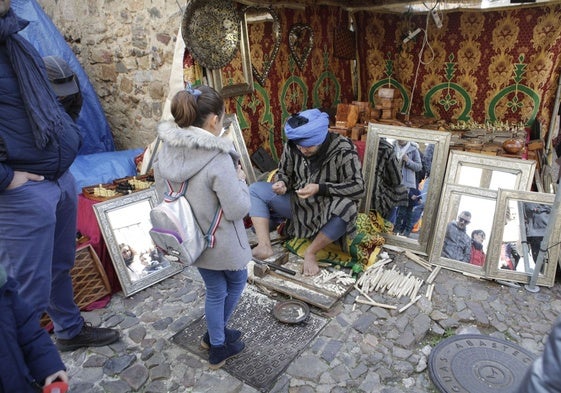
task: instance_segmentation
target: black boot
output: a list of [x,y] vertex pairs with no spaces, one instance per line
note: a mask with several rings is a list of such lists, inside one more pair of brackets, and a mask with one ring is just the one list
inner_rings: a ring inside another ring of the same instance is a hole
[[215,346],[211,345],[209,353],[209,368],[214,369],[218,369],[224,365],[227,359],[233,357],[242,352],[245,347],[245,345],[243,341],[240,340],[232,343],[227,343],[223,345],[219,346]]
[[118,340],[120,335],[118,331],[110,328],[100,328],[94,327],[84,324],[78,335],[70,339],[63,339],[57,338],[55,343],[60,352],[71,351],[84,347],[95,347],[108,345]]
[[[242,334],[242,332],[238,330],[225,328],[225,339],[226,343],[231,343],[235,342],[239,340]],[[203,336],[200,344],[201,348],[208,350],[211,347],[209,334],[208,330]]]

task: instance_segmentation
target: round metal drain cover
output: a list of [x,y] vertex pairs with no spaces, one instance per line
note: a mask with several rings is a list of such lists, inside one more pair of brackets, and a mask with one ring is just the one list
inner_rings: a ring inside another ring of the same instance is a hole
[[431,352],[429,358],[429,369],[431,380],[442,393],[485,393],[489,392],[498,393],[511,393],[519,386],[527,370],[536,356],[522,347],[507,341],[484,335],[465,334],[452,336],[440,342]]

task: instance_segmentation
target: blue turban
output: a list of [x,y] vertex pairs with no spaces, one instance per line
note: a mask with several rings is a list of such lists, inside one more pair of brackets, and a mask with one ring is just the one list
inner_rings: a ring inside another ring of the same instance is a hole
[[320,145],[324,142],[328,132],[329,122],[329,118],[328,114],[317,109],[312,109],[303,111],[297,115],[293,115],[286,121],[285,128],[285,134],[288,139],[301,146],[308,147]]

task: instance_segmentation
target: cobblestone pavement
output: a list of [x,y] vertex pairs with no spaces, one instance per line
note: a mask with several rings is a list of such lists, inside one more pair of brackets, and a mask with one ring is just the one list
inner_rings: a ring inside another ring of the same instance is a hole
[[[328,312],[329,321],[320,333],[279,378],[270,392],[310,393],[377,392],[438,392],[431,382],[427,364],[430,351],[444,336],[461,333],[480,333],[511,341],[536,354],[542,353],[545,340],[557,316],[561,315],[561,288],[558,282],[553,288],[542,287],[538,293],[527,292],[522,286],[516,288],[442,269],[435,279],[435,288],[430,300],[425,296],[425,285],[420,289],[421,299],[400,314],[399,309],[408,302],[408,298],[400,299],[374,294],[374,300],[398,305],[398,309],[392,310],[355,303],[359,292],[353,289]],[[252,393],[258,391],[222,370],[211,371],[206,361],[173,343],[170,338],[203,314],[204,287],[196,269],[189,268],[126,299],[120,293],[114,294],[107,308],[83,313],[86,320],[97,326],[115,327],[121,331],[121,340],[107,347],[82,349],[72,352],[63,353],[63,359],[69,369],[71,393],[98,392],[124,393],[129,392],[229,392]],[[430,273],[412,260],[395,258],[394,263],[402,270],[425,280]]]

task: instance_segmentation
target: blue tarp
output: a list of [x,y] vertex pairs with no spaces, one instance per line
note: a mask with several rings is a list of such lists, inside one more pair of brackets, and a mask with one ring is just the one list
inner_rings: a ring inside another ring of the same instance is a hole
[[114,151],[115,147],[111,131],[98,98],[85,72],[73,52],[49,17],[45,13],[35,0],[12,0],[11,5],[16,15],[31,22],[20,34],[30,41],[42,56],[55,55],[64,59],[78,76],[83,96],[83,106],[77,123],[81,130],[84,142],[79,154],[90,154],[100,152]]
[[113,180],[125,177],[137,175],[136,164],[135,166],[134,158],[145,150],[141,148],[128,150],[98,153],[78,156],[70,167],[70,171],[76,179],[76,190],[77,194],[81,193],[83,187],[93,186],[105,183],[111,183]]

